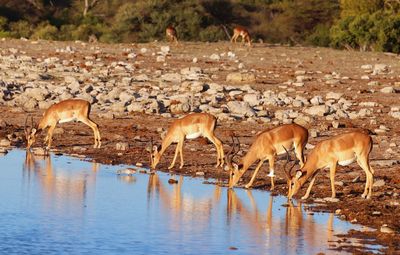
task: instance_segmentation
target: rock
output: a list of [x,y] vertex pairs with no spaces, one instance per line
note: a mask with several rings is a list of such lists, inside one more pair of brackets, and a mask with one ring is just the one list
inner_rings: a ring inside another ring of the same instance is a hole
[[293,120],[296,123],[303,126],[307,126],[312,120],[310,116],[307,116],[302,114],[300,115]]
[[200,171],[198,172],[196,172],[196,176],[203,176],[206,174],[204,172]]
[[387,87],[385,87],[380,90],[380,92],[387,94],[392,93],[396,93],[396,91],[393,87],[389,86]]
[[385,64],[376,64],[374,65],[373,74],[375,75],[380,74],[384,74],[389,73],[389,66]]
[[5,155],[9,152],[8,151],[6,148],[2,147],[0,147],[0,155]]
[[161,46],[161,52],[164,54],[168,54],[170,51],[170,46]]
[[144,74],[138,74],[140,75],[133,76],[132,79],[133,81],[144,82],[151,80],[149,79],[148,75]]
[[141,104],[143,103],[137,102],[131,102],[127,107],[127,111],[130,112],[143,112],[145,109],[143,105]]
[[339,199],[337,198],[325,197],[327,198],[322,199],[327,202],[331,202],[334,203],[339,202]]
[[370,70],[374,67],[373,66],[369,64],[364,64],[366,65],[362,65],[361,68],[362,69],[366,70]]
[[156,58],[156,62],[165,62],[165,56],[160,55],[162,56],[157,56]]
[[1,119],[0,120],[0,128],[5,128],[7,126],[7,122],[5,120]]
[[352,181],[352,183],[355,183],[360,182],[360,176],[356,176]]
[[170,105],[170,109],[171,113],[177,114],[178,113],[184,113],[189,112],[191,108],[189,103],[185,102],[184,103],[174,104]]
[[116,150],[120,150],[124,151],[128,149],[129,148],[129,144],[126,142],[119,142],[117,143],[116,144]]
[[245,94],[243,98],[243,101],[248,103],[249,105],[253,107],[259,105],[260,103],[260,95],[258,94]]
[[251,73],[241,73],[237,72],[235,73],[229,73],[226,78],[226,81],[229,82],[237,82],[235,83],[244,82],[254,82],[256,79],[255,75]]
[[396,231],[389,227],[388,226],[387,224],[383,224],[380,229],[380,232],[384,233],[388,233],[391,234],[396,232]]
[[230,112],[248,117],[252,117],[256,115],[254,110],[250,107],[248,103],[244,102],[236,101],[231,101],[227,103],[228,109],[229,107]]
[[371,81],[370,83],[369,81],[367,85],[370,86],[376,86],[380,85],[379,81]]
[[169,179],[168,182],[170,184],[177,184],[178,182],[178,180],[173,179]]
[[309,130],[309,133],[312,138],[317,138],[319,134],[320,133],[316,130],[314,129],[310,129],[312,130]]
[[326,94],[326,99],[333,99],[338,100],[342,97],[343,93],[329,92]]
[[325,116],[329,111],[330,110],[329,106],[323,105],[315,105],[317,106],[312,106],[308,108],[305,109],[304,112],[310,115],[315,116]]
[[380,216],[382,213],[379,211],[373,211],[372,214],[374,216]]
[[128,175],[131,175],[136,173],[136,170],[132,168],[127,168],[125,169],[117,170],[117,172],[115,172],[119,175],[124,174]]
[[381,187],[385,185],[385,181],[381,179],[376,181],[375,181],[373,185],[373,187]]
[[314,96],[310,101],[311,104],[314,105],[320,105],[324,103],[324,101],[322,97],[320,96]]
[[335,184],[337,186],[344,186],[344,182],[342,181],[335,181],[334,185]]
[[339,128],[340,124],[338,121],[332,121],[332,127],[336,129]]
[[213,53],[210,57],[211,60],[214,60],[219,61],[220,60],[220,56],[219,55],[214,53],[214,55]]
[[175,82],[181,82],[182,80],[182,76],[180,74],[176,73],[167,73],[163,75],[162,74],[161,79],[162,81]]
[[376,165],[382,167],[389,167],[397,164],[400,162],[397,160],[375,160],[371,161],[372,166],[373,165]]
[[0,147],[7,147],[11,146],[11,141],[7,139],[4,138],[0,140]]

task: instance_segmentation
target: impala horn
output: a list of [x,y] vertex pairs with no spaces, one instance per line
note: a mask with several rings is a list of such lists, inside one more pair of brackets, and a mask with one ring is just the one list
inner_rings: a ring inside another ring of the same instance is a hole
[[286,148],[285,146],[282,146],[286,152],[287,157],[286,161],[284,165],[284,172],[288,180],[291,180],[292,177],[291,172],[294,167],[297,163],[297,160],[294,161],[293,166],[292,164],[288,170],[286,168],[288,164],[289,164],[291,160],[289,152]]

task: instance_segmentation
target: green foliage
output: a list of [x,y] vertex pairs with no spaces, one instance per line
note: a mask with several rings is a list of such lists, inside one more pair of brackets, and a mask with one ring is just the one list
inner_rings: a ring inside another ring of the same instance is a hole
[[399,52],[400,24],[399,18],[400,4],[399,0],[217,0],[146,0],[98,0],[96,4],[88,9],[87,15],[83,16],[84,0],[55,1],[39,0],[34,1],[17,0],[6,1],[0,10],[0,37],[8,37],[59,40],[87,40],[93,34],[102,42],[112,43],[123,42],[147,42],[155,40],[165,40],[165,28],[170,25],[176,28],[179,40],[209,41],[228,40],[222,27],[225,26],[231,34],[233,27],[239,25],[248,29],[254,42],[261,38],[265,41],[280,43],[303,43],[320,46],[344,47],[365,50],[374,50]]
[[31,24],[24,20],[20,20],[20,21],[10,23],[10,30],[13,37],[18,38],[24,37],[25,38],[29,38],[33,33],[33,29],[32,24]]
[[57,27],[56,27],[52,25],[48,22],[43,22],[38,25],[33,34],[31,37],[33,38],[31,39],[37,39],[52,40],[56,40],[57,38],[58,31]]

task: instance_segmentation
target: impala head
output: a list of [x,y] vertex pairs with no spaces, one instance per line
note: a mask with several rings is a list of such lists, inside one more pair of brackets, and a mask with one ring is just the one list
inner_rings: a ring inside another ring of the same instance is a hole
[[230,151],[226,154],[225,159],[226,162],[229,169],[229,181],[228,186],[229,188],[233,188],[241,178],[242,174],[240,170],[244,166],[241,164],[237,164],[234,160],[235,155],[239,152],[240,148],[240,142],[238,138],[236,136],[237,142],[237,150],[235,150],[236,146],[235,140],[233,136],[231,136],[232,142],[232,147]]
[[24,127],[25,136],[27,144],[26,148],[29,149],[33,144],[36,140],[37,130],[38,129],[34,128],[35,125],[33,121],[33,117],[31,115],[31,127],[27,127],[28,117],[26,118],[25,123],[25,129]]
[[148,150],[150,153],[150,163],[151,169],[155,169],[159,162],[161,157],[161,155],[159,151],[161,146],[159,146],[153,145],[153,141],[152,138],[151,138],[149,150]]
[[293,174],[292,176],[292,170],[294,167],[298,162],[298,160],[294,161],[294,163],[287,169],[286,169],[291,160],[290,157],[288,150],[284,147],[283,148],[285,149],[287,156],[287,160],[284,166],[284,172],[287,178],[288,190],[288,198],[290,199],[298,192],[301,187],[299,180],[303,173],[301,169],[296,171],[294,176]]

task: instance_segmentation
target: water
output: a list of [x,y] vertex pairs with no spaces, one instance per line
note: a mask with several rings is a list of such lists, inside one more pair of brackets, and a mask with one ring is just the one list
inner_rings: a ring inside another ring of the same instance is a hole
[[[337,219],[333,214],[308,214],[300,204],[283,207],[287,202],[285,197],[272,197],[266,191],[229,190],[218,186],[202,184],[202,179],[185,178],[177,176],[178,184],[168,185],[169,175],[161,173],[155,175],[137,174],[130,176],[118,176],[115,172],[123,167],[106,166],[63,156],[51,156],[46,159],[35,157],[20,150],[15,150],[0,159],[0,252],[10,254],[315,254],[319,252],[335,254],[329,247],[335,244],[335,234],[362,228]],[[366,249],[376,249],[381,247],[370,246]]]

